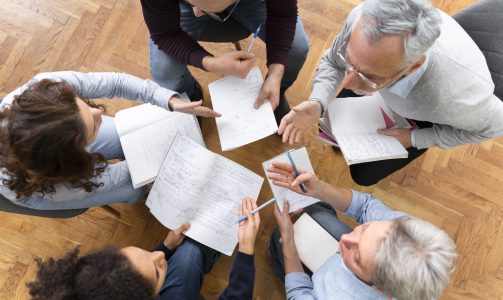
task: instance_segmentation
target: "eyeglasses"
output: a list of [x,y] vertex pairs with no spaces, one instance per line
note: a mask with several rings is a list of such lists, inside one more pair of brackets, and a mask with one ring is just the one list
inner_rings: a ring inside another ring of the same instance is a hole
[[[212,13],[201,10],[200,11],[209,17],[219,22],[224,22],[228,19],[229,19],[231,15],[240,1],[241,0],[237,0],[232,6],[232,7],[227,14],[226,14],[224,18],[222,15],[227,9],[228,11],[228,6],[223,12],[219,13]],[[185,2],[195,8],[197,8],[197,7],[188,1],[186,0],[184,0]]]

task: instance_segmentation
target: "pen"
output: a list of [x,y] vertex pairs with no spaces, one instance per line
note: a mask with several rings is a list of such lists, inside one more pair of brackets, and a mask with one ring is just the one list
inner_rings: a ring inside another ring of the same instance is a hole
[[[275,201],[275,198],[273,198],[268,201],[264,203],[255,209],[251,212],[252,215],[256,213],[262,209]],[[239,223],[248,219],[247,215],[242,215],[235,224],[239,224]]]
[[[300,176],[301,174],[299,173],[293,160],[288,149],[286,148],[285,147],[285,152],[288,157],[291,164],[295,173],[296,177]],[[303,192],[305,193],[309,192],[304,184],[305,183],[300,183],[300,187]]]
[[247,51],[247,53],[250,53],[251,50],[258,35],[260,31],[261,27],[261,25],[259,25],[256,30],[254,34],[253,33],[253,37],[249,47]]

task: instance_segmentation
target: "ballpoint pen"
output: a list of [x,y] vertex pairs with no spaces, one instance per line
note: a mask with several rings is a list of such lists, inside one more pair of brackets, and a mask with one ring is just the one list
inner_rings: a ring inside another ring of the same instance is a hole
[[251,50],[258,35],[260,31],[261,27],[261,26],[260,24],[253,35],[253,37],[249,47],[247,51],[247,53],[250,53]]
[[[292,166],[296,176],[297,177],[301,175],[298,171],[294,162],[292,158],[288,149],[286,148],[285,147],[285,152],[288,157],[289,160]],[[309,192],[308,191],[304,183],[300,183],[300,187],[303,192],[305,193]]]
[[[262,209],[275,201],[275,198],[272,198],[255,209],[250,213],[253,215]],[[237,224],[248,219],[247,215],[244,215],[240,217],[236,223]]]

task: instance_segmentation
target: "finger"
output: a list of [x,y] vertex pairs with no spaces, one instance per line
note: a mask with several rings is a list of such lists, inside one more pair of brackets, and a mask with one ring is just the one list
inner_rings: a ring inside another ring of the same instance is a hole
[[286,127],[290,122],[291,119],[293,115],[292,112],[287,113],[282,119],[280,123],[280,125],[278,129],[278,135],[282,135]]
[[194,114],[199,116],[206,117],[220,117],[221,115],[221,114],[216,112],[211,109],[210,108],[201,106],[202,107],[196,107],[194,110]]
[[255,58],[255,56],[252,52],[242,51],[234,51],[233,50],[232,55],[235,59],[248,60]]
[[278,175],[289,176],[293,174],[293,172],[285,170],[285,169],[273,167],[271,167],[266,170],[270,173],[273,173],[273,175]]
[[390,136],[394,136],[395,134],[394,135],[394,130],[389,129],[385,129],[383,128],[384,129],[379,129],[378,128],[377,133],[384,135]]
[[291,182],[291,186],[295,186],[300,185],[300,184],[309,180],[313,177],[312,176],[310,173],[306,173],[302,174],[297,177]]
[[294,127],[295,126],[291,123],[289,123],[286,127],[284,133],[283,132],[282,142],[285,143],[288,141],[289,135],[291,131]]
[[254,108],[257,109],[262,105],[267,97],[267,93],[263,91],[261,91],[257,99],[254,104]]
[[299,129],[296,128],[292,129],[292,130],[289,135],[289,144],[292,145],[294,143],[296,134],[298,130]]
[[302,208],[300,208],[298,209],[293,212],[292,211],[292,215],[298,215],[302,213],[304,209]]
[[246,199],[246,207],[249,212],[251,212],[253,210],[251,200],[248,196]]
[[276,201],[274,203],[274,214],[276,219],[279,220],[281,217],[281,210],[280,212],[279,207]]
[[295,137],[295,143],[299,143],[302,137],[302,132],[303,134],[302,130],[297,130]]
[[269,100],[270,100],[271,105],[274,111],[278,106],[279,104],[279,95],[275,94],[277,95],[272,95]]
[[257,208],[258,207],[257,204],[257,199],[253,198],[254,197],[250,197],[249,196],[252,207],[253,210]]
[[292,190],[293,188],[289,182],[278,181],[274,181],[273,179],[272,183],[277,186]]
[[244,215],[243,206],[244,200],[239,204],[239,208],[238,211],[239,217],[243,216]]
[[179,227],[172,231],[176,234],[174,235],[179,235],[188,230],[190,226],[190,223],[187,223],[183,224],[183,225]]
[[274,167],[290,173],[294,173],[294,171],[292,165],[288,163],[284,162],[273,162],[272,165]]
[[274,185],[274,182],[278,183],[282,183],[288,186],[289,185],[291,184],[292,180],[284,176],[278,175],[270,175],[272,176],[268,176],[268,179],[272,180]]
[[285,200],[284,203],[283,207],[283,211],[282,213],[283,215],[287,215],[289,214],[289,210],[290,206],[288,200]]

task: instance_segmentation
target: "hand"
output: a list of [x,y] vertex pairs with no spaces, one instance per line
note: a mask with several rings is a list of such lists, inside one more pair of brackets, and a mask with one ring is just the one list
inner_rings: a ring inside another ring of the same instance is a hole
[[[323,186],[323,182],[318,179],[316,175],[309,173],[302,169],[297,170],[302,174],[297,177],[291,165],[287,163],[279,162],[273,162],[271,167],[266,170],[270,173],[266,176],[272,180],[273,184],[293,191],[300,194],[306,195],[317,198],[322,192]],[[304,183],[308,191],[307,194],[303,192],[300,187],[300,183]]]
[[282,118],[278,131],[278,135],[283,135],[282,142],[284,143],[289,142],[289,144],[298,143],[302,136],[302,131],[308,128],[319,119],[321,112],[321,108],[320,104],[316,101],[305,101],[292,108],[292,110]]
[[284,201],[283,211],[281,212],[276,202],[274,204],[274,213],[282,239],[283,245],[287,244],[294,241],[294,231],[293,224],[290,217],[289,210],[289,204],[287,200]]
[[201,100],[194,102],[187,102],[182,100],[177,97],[171,97],[169,100],[169,105],[173,111],[185,113],[205,117],[219,117],[222,115],[214,111],[211,108],[202,106],[203,101]]
[[409,129],[403,128],[393,128],[389,129],[380,129],[376,132],[383,135],[395,137],[402,145],[404,148],[408,148],[412,147],[411,136],[411,132],[413,132]]
[[247,220],[240,222],[239,227],[238,236],[239,246],[238,251],[247,254],[251,255],[254,253],[254,249],[255,239],[259,228],[260,222],[260,218],[258,212],[252,215],[250,212],[257,208],[256,199],[249,197],[245,197],[239,207],[238,215],[240,217],[247,214]]
[[180,245],[183,241],[185,236],[184,234],[190,227],[190,223],[186,223],[184,224],[178,228],[170,231],[165,239],[163,243],[168,249],[172,251],[173,250]]
[[279,104],[280,96],[280,86],[284,71],[284,66],[280,64],[271,64],[269,67],[269,72],[263,84],[262,85],[260,93],[255,103],[254,104],[254,108],[257,109],[266,101],[264,100],[269,100],[274,111]]
[[236,76],[240,78],[245,78],[253,66],[256,59],[254,54],[243,51],[232,51],[216,57],[207,56],[203,58],[203,67],[207,70],[211,72],[226,75],[231,75]]

